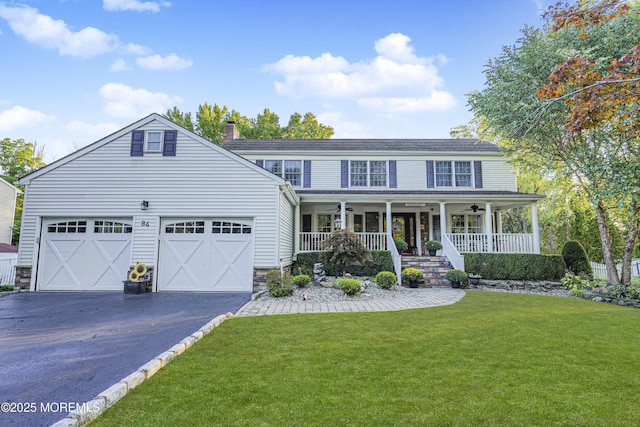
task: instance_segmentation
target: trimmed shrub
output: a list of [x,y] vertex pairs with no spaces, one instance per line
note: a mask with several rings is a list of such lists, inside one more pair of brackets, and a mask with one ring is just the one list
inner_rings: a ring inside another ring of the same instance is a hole
[[346,295],[354,295],[359,292],[360,292],[361,288],[361,283],[357,279],[349,278],[340,278],[336,281],[338,286]]
[[468,274],[479,275],[484,279],[491,280],[526,280],[539,281],[544,280],[555,281],[559,281],[565,276],[566,272],[565,261],[561,255],[519,254],[487,253],[465,253],[465,270]]
[[397,277],[393,272],[383,271],[378,273],[375,277],[375,281],[380,288],[387,289],[392,289],[397,283]]
[[307,286],[311,281],[311,279],[308,275],[304,274],[300,274],[293,277],[293,284],[299,288],[303,288]]
[[279,269],[274,269],[267,272],[267,282],[268,292],[270,296],[275,297],[282,297],[289,296],[291,292],[292,280],[291,276],[286,274],[283,277]]
[[[385,250],[383,251],[371,251],[372,260],[366,262],[362,265],[356,265],[349,268],[350,273],[355,276],[367,276],[372,277],[382,271],[386,271],[393,272],[394,270],[391,253]],[[299,271],[312,277],[313,275],[313,264],[320,262],[320,252],[306,252],[297,254],[297,258],[295,271]],[[335,271],[335,265],[328,263],[324,263],[324,269],[327,275],[333,275]]]
[[593,272],[584,248],[580,242],[574,240],[570,240],[565,243],[562,249],[562,255],[566,264],[566,268],[576,276],[584,277],[590,280],[593,280]]

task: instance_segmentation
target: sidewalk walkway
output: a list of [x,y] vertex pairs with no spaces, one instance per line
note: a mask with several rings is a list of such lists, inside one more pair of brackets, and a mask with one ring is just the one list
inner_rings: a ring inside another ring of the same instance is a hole
[[427,288],[423,289],[416,289],[406,295],[387,298],[379,298],[367,300],[340,301],[330,302],[318,302],[286,299],[278,300],[267,298],[258,298],[247,303],[236,312],[234,316],[253,316],[283,314],[320,313],[345,312],[391,311],[449,305],[458,302],[465,294],[465,290],[442,288]]

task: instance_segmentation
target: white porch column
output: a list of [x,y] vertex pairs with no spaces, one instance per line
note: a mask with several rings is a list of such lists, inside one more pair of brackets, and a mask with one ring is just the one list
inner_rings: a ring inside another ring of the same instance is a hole
[[532,221],[533,243],[533,247],[534,253],[539,254],[540,252],[540,246],[539,229],[538,222],[537,207],[537,203],[535,202],[531,204]]
[[340,216],[341,226],[340,224],[341,229],[345,229],[347,228],[346,217],[346,202],[342,201],[340,203]]
[[498,234],[502,234],[502,210],[497,210],[496,213],[496,226],[497,232]]
[[487,237],[487,250],[490,254],[494,252],[493,237],[493,224],[492,218],[491,203],[485,203],[485,229]]
[[415,219],[416,227],[416,244],[418,255],[422,255],[421,242],[422,241],[421,232],[420,211],[417,211],[415,215],[416,221]]
[[294,255],[300,253],[300,220],[301,222],[300,215],[300,206],[301,205],[297,204],[294,209]]
[[439,202],[440,210],[440,221],[441,235],[442,235],[446,234],[447,230],[447,224],[445,206],[445,202]]
[[[385,202],[386,208],[386,228],[387,232],[391,234],[393,233],[392,224],[391,203],[392,202]],[[388,246],[394,243],[392,242],[388,242],[387,244]]]

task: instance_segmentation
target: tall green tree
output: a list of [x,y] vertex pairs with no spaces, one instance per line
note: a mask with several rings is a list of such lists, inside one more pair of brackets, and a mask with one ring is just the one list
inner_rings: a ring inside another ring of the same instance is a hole
[[[638,28],[638,5],[613,11],[611,4],[620,2],[613,0],[597,0],[556,7],[548,17],[548,24],[542,29],[525,28],[516,44],[505,48],[500,56],[489,61],[485,70],[487,81],[484,90],[470,94],[469,103],[474,113],[486,119],[489,127],[500,138],[499,144],[519,162],[557,176],[571,177],[591,203],[597,222],[609,284],[628,284],[630,280],[630,255],[640,228],[640,207],[638,203],[640,167],[637,160],[640,156],[638,136],[633,129],[633,117],[628,116],[626,107],[618,109],[610,121],[602,120],[604,112],[575,126],[577,100],[562,94],[568,89],[570,94],[585,92],[593,80],[571,76],[567,61],[579,57],[594,60],[589,64],[599,64],[602,75],[609,75],[620,61],[634,62],[624,56],[637,50],[638,33],[627,29]],[[613,221],[620,225],[625,237],[623,252],[623,276],[619,277],[616,269],[612,237]],[[592,105],[580,105],[578,115],[600,110],[600,99],[591,97]],[[618,86],[620,95],[617,99],[618,103],[630,102],[632,111],[638,105],[633,97],[626,97],[626,87]],[[576,17],[564,21],[565,25],[556,25],[555,16]],[[634,79],[634,64],[627,67],[627,79]],[[608,92],[617,86],[613,79],[606,86]],[[615,104],[616,99],[613,95],[606,102]],[[620,36],[625,31],[633,36]]]
[[330,126],[321,124],[313,114],[309,112],[302,117],[299,113],[293,113],[286,127],[281,127],[278,115],[268,109],[264,110],[254,118],[249,118],[234,110],[229,111],[229,107],[206,103],[199,106],[195,115],[196,119],[194,123],[191,113],[180,111],[176,106],[164,112],[164,117],[217,144],[222,143],[224,125],[229,121],[235,121],[241,139],[327,139],[333,137],[334,131]]
[[[15,182],[22,177],[44,166],[44,147],[37,146],[37,143],[27,142],[23,139],[12,140],[9,138],[5,138],[0,143],[0,174],[6,181],[15,185]],[[22,214],[23,198],[23,193],[20,193],[17,198],[16,203],[15,217],[13,226],[12,241],[15,243],[19,242],[19,237]],[[21,190],[24,189],[20,186],[16,186]]]

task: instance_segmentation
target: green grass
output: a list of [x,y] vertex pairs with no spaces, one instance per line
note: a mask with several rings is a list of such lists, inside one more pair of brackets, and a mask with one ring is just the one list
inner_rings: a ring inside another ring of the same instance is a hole
[[639,341],[640,311],[582,300],[502,293],[469,292],[461,302],[450,306],[397,312],[272,316],[230,319],[92,423],[96,426],[417,426],[622,426],[637,425],[640,402],[640,354]]

